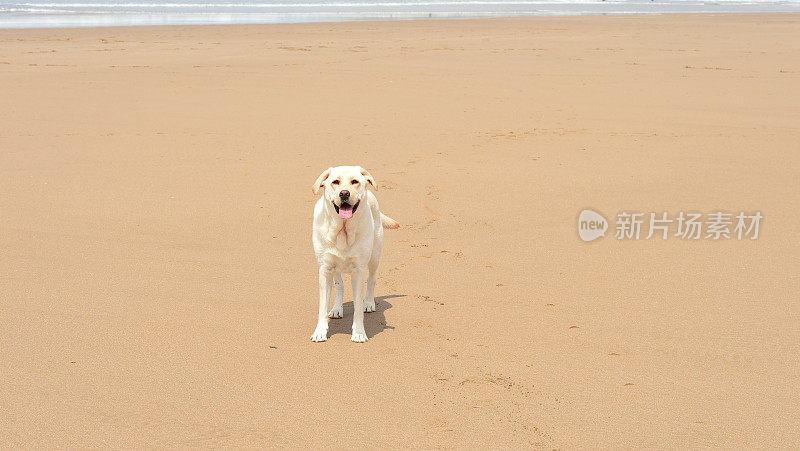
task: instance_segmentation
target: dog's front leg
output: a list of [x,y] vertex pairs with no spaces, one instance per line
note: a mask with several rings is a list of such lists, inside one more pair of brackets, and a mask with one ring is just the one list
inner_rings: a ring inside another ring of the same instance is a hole
[[368,340],[364,326],[364,305],[363,292],[365,269],[360,268],[354,270],[351,276],[352,288],[354,299],[354,318],[352,328],[352,332],[351,341],[358,342],[364,342]]
[[327,341],[328,324],[327,307],[329,303],[329,299],[333,282],[333,274],[322,267],[319,268],[319,288],[320,292],[318,321],[316,328],[311,338],[312,341],[317,342]]

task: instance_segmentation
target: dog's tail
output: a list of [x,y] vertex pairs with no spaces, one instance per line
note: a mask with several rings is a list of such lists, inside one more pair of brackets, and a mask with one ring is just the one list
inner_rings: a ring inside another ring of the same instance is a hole
[[382,213],[380,213],[381,221],[384,228],[391,229],[397,229],[401,226],[400,225],[397,221],[387,216]]

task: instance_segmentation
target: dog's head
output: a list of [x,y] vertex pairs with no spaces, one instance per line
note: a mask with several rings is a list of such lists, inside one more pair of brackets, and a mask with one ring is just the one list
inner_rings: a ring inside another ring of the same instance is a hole
[[323,196],[326,201],[331,203],[340,218],[345,219],[351,218],[358,208],[361,201],[367,193],[367,185],[371,185],[375,189],[376,185],[374,179],[367,170],[359,166],[339,166],[327,168],[317,179],[312,186],[313,194],[318,194],[320,189],[324,189]]

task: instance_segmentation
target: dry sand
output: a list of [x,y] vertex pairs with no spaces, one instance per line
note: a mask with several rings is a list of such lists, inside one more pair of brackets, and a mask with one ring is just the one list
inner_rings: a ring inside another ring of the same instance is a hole
[[[471,446],[615,447],[794,446],[800,445],[800,338],[798,212],[800,205],[800,16],[732,14],[236,26],[24,30],[0,30],[0,444],[7,446]],[[378,286],[378,312],[367,315],[368,344],[350,343],[351,299],[346,298],[344,320],[332,321],[327,343],[310,343],[317,307],[317,270],[311,247],[312,181],[328,165],[354,163],[368,167],[379,182],[381,206],[404,227],[388,233]],[[611,235],[589,245],[577,239],[576,215],[589,206],[612,220],[619,211],[761,211],[765,218],[757,241],[618,241]]]

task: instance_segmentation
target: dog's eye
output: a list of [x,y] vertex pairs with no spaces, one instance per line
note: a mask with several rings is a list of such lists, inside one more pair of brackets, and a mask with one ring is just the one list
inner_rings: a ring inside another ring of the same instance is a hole
[[332,181],[332,184],[337,185],[341,184],[340,183],[340,181],[339,180],[336,180]]
[[353,185],[355,185],[359,183],[359,181],[357,180],[352,180],[351,183]]

